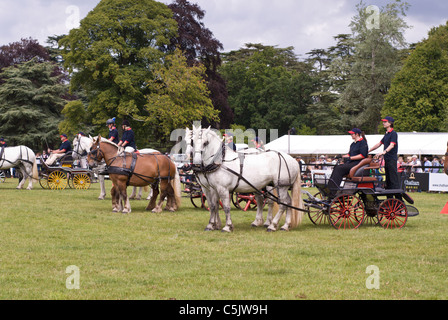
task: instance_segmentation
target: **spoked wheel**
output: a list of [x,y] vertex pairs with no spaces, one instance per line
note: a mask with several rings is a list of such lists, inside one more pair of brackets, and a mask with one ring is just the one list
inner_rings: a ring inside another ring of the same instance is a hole
[[59,171],[54,171],[48,175],[48,185],[50,189],[55,190],[62,190],[66,188],[68,184],[67,178],[67,174],[65,172]]
[[5,173],[4,172],[0,170],[0,183],[6,182],[5,181]]
[[39,177],[39,182],[40,186],[44,189],[49,189],[48,180],[47,181],[48,177],[41,177],[40,179]]
[[256,209],[257,207],[257,203],[255,199],[255,195],[253,194],[248,194],[234,193],[232,196],[232,201],[234,205],[236,208],[244,211]]
[[408,217],[408,213],[407,208],[403,201],[396,199],[386,199],[380,206],[378,210],[378,215],[379,225],[386,229],[400,229],[404,227],[407,221]]
[[355,229],[359,228],[362,224],[364,220],[365,216],[365,212],[363,203],[357,196],[353,195],[349,195],[345,194],[338,197],[333,200],[329,209],[329,218],[330,222],[334,228],[339,229]]
[[[325,210],[326,206],[318,204],[319,207],[323,207],[320,209],[312,207],[309,207],[308,215],[312,223],[316,225],[327,224],[329,223],[329,220],[328,215]],[[320,200],[323,200],[321,193],[317,193],[314,197]]]
[[84,173],[80,174],[75,174],[71,180],[72,180],[73,186],[75,189],[82,190],[86,190],[90,188],[91,184],[91,179],[89,175]]
[[191,202],[195,208],[201,208],[202,206],[202,192],[200,191],[192,191],[190,194],[190,198]]

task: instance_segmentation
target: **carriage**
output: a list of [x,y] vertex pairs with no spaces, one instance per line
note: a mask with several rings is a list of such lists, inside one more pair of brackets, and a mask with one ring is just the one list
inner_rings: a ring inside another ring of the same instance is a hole
[[390,189],[384,189],[381,181],[376,173],[380,168],[380,160],[369,157],[361,161],[357,166],[353,167],[337,192],[333,197],[328,186],[329,179],[327,175],[323,173],[316,173],[313,178],[314,184],[317,188],[319,192],[313,196],[308,192],[304,191],[302,192],[308,195],[308,199],[304,199],[304,203],[307,208],[310,220],[316,225],[325,224],[330,224],[337,229],[356,229],[363,225],[378,225],[386,229],[399,229],[404,227],[409,217],[413,217],[419,214],[418,209],[412,206],[414,203],[413,199],[403,190],[399,189],[394,190]]
[[94,174],[91,169],[79,167],[72,157],[72,153],[71,151],[58,160],[59,166],[47,166],[43,160],[41,161],[42,165],[42,170],[39,177],[39,183],[43,189],[60,190],[66,189],[67,187],[80,190],[86,190],[90,188]]

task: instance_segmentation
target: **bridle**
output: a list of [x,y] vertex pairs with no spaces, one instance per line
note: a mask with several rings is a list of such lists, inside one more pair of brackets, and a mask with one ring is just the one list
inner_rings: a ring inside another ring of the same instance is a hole
[[[190,166],[193,171],[197,173],[211,173],[219,169],[224,161],[226,153],[226,147],[224,142],[221,143],[221,150],[219,150],[214,154],[208,157],[204,163],[204,158],[203,156],[204,152],[204,148],[209,145],[209,141],[206,141],[200,150],[195,150],[194,143],[194,131],[191,131],[190,142],[191,151],[190,154],[190,159],[193,160],[196,154],[200,154],[201,158],[201,163],[199,164],[190,163]],[[204,130],[200,129],[199,138],[196,140],[200,140],[202,144],[203,138],[203,131]],[[221,156],[220,163],[216,163],[215,160],[219,159],[219,156]],[[206,165],[205,163],[209,161],[209,160],[213,160],[210,164]]]

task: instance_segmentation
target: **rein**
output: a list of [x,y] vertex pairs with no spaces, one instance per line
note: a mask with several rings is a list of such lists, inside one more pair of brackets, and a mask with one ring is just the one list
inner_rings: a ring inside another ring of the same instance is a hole
[[[294,207],[285,203],[281,203],[279,197],[275,195],[269,191],[264,192],[258,189],[243,176],[243,171],[245,154],[238,154],[238,158],[230,160],[225,161],[226,150],[226,146],[224,142],[222,142],[221,147],[222,158],[222,162],[232,162],[239,158],[240,160],[240,173],[237,172],[229,168],[223,164],[219,164],[213,163],[206,166],[204,165],[203,161],[199,164],[190,164],[190,167],[193,171],[200,183],[200,180],[198,174],[203,174],[208,182],[207,174],[213,173],[221,168],[226,171],[238,177],[237,183],[232,192],[235,192],[239,185],[241,180],[254,189],[256,193],[261,194],[267,199],[274,201],[283,206],[306,213],[309,211],[303,209]],[[265,152],[274,152],[278,154],[280,161],[280,165],[278,177],[280,183],[280,175],[282,163],[285,162],[288,173],[290,183],[291,181],[291,173],[288,165],[287,164],[286,160],[281,153],[273,150],[269,150]],[[194,150],[193,139],[193,133],[192,131],[191,141],[192,153],[191,158],[193,158],[193,152],[198,153],[199,152]],[[219,149],[216,154],[209,158],[214,158],[219,154]],[[201,141],[202,139],[202,129],[201,131]],[[201,154],[202,154],[203,150],[200,150]],[[281,186],[278,184],[277,188]]]

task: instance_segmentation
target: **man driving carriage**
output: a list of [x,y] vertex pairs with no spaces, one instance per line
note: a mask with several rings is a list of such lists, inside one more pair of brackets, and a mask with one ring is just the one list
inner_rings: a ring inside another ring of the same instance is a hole
[[331,176],[329,181],[328,186],[331,192],[331,196],[335,196],[340,187],[340,185],[344,177],[349,174],[351,169],[357,165],[364,159],[368,157],[368,145],[365,136],[364,132],[357,128],[355,128],[348,132],[351,136],[354,141],[351,145],[350,149],[348,154],[343,156],[345,162],[341,165],[337,165],[334,169]]
[[59,148],[60,149],[54,150],[48,149],[48,153],[50,153],[49,157],[45,162],[46,165],[49,166],[53,165],[56,161],[64,156],[64,155],[72,150],[70,141],[67,139],[67,135],[65,134],[61,134],[60,136],[61,140],[61,144]]

